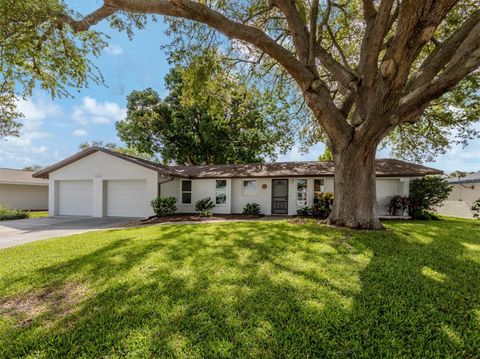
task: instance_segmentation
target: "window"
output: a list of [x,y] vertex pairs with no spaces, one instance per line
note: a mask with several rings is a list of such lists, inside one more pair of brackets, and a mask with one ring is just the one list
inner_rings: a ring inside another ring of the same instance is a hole
[[315,204],[321,195],[325,190],[324,179],[314,179],[314,202]]
[[251,196],[257,194],[257,181],[255,180],[244,180],[242,183],[242,189],[243,195]]
[[192,181],[190,180],[182,180],[181,183],[181,203],[184,204],[191,204],[192,202]]
[[297,179],[297,206],[306,206],[307,202],[307,179]]
[[216,180],[215,203],[217,205],[226,205],[227,201],[227,180]]

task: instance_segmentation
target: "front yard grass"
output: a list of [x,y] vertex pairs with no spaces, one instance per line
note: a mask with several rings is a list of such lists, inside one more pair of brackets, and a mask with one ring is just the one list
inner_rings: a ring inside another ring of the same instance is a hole
[[29,212],[29,218],[37,218],[48,217],[48,211],[31,211],[33,212]]
[[313,358],[326,357],[339,358],[384,357],[397,358],[480,357],[480,224],[472,220],[447,219],[433,222],[386,222],[387,230],[378,232],[339,230],[312,223],[293,224],[286,221],[157,226],[96,232],[37,242],[0,251],[0,357],[115,358],[119,357],[238,358]]

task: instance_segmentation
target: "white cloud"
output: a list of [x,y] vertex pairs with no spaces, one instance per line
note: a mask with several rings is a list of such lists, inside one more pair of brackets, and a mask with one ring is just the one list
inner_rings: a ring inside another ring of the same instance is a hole
[[82,129],[77,129],[72,132],[73,137],[74,136],[79,137],[84,137],[88,135],[88,132],[86,130]]
[[74,107],[72,118],[74,121],[84,126],[90,124],[109,124],[122,119],[126,117],[126,109],[114,102],[99,102],[95,99],[87,96],[82,99],[81,105]]
[[122,54],[123,52],[123,48],[117,45],[113,45],[113,44],[105,48],[105,53],[106,52],[112,55],[117,56]]

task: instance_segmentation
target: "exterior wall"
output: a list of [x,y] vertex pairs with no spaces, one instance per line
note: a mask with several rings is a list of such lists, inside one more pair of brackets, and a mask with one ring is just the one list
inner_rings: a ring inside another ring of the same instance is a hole
[[42,185],[28,185],[6,184],[0,184],[0,204],[8,206],[15,209],[26,210],[44,210],[48,208],[48,186]]
[[[177,200],[177,211],[180,213],[195,213],[195,203],[200,200],[209,196],[215,204],[215,193],[216,179],[196,179],[192,180],[192,204],[181,204],[181,183],[182,179],[177,178],[172,181],[160,185],[160,196],[164,197],[171,196],[175,197]],[[222,206],[216,205],[211,212],[221,214],[227,214],[232,213],[231,207],[232,201],[232,179],[227,179],[227,204]]]
[[147,216],[153,215],[153,211],[149,202],[157,196],[158,185],[159,177],[157,172],[115,157],[102,152],[96,152],[88,156],[55,171],[50,174],[49,185],[50,189],[49,194],[49,216],[58,215],[58,181],[65,180],[93,180],[93,217],[101,217],[106,215],[105,192],[106,187],[105,182],[109,180],[146,180],[146,188],[145,212],[140,215]]
[[[452,191],[447,199],[442,206],[436,209],[438,213],[443,215],[456,217],[467,218],[473,218],[473,214],[470,209],[472,205],[475,200],[480,199],[480,182],[478,183],[468,183],[463,186],[459,184],[452,184]],[[471,186],[475,186],[472,190]],[[469,187],[471,188],[465,188],[464,186]]]

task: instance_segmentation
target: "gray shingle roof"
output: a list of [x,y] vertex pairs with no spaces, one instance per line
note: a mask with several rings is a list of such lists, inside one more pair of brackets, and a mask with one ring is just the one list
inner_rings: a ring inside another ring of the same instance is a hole
[[0,183],[5,184],[12,184],[35,185],[48,185],[48,181],[44,179],[31,177],[35,171],[20,170],[16,169],[0,168]]
[[[230,178],[265,177],[293,177],[334,176],[334,163],[330,161],[286,162],[243,164],[217,165],[185,166],[169,166],[127,155],[99,147],[91,147],[45,169],[34,174],[35,177],[39,177],[48,178],[49,173],[76,161],[97,151],[104,152],[158,172],[165,176],[188,178]],[[378,159],[376,162],[376,173],[378,177],[408,177],[443,174],[443,171],[436,169],[395,159]]]

